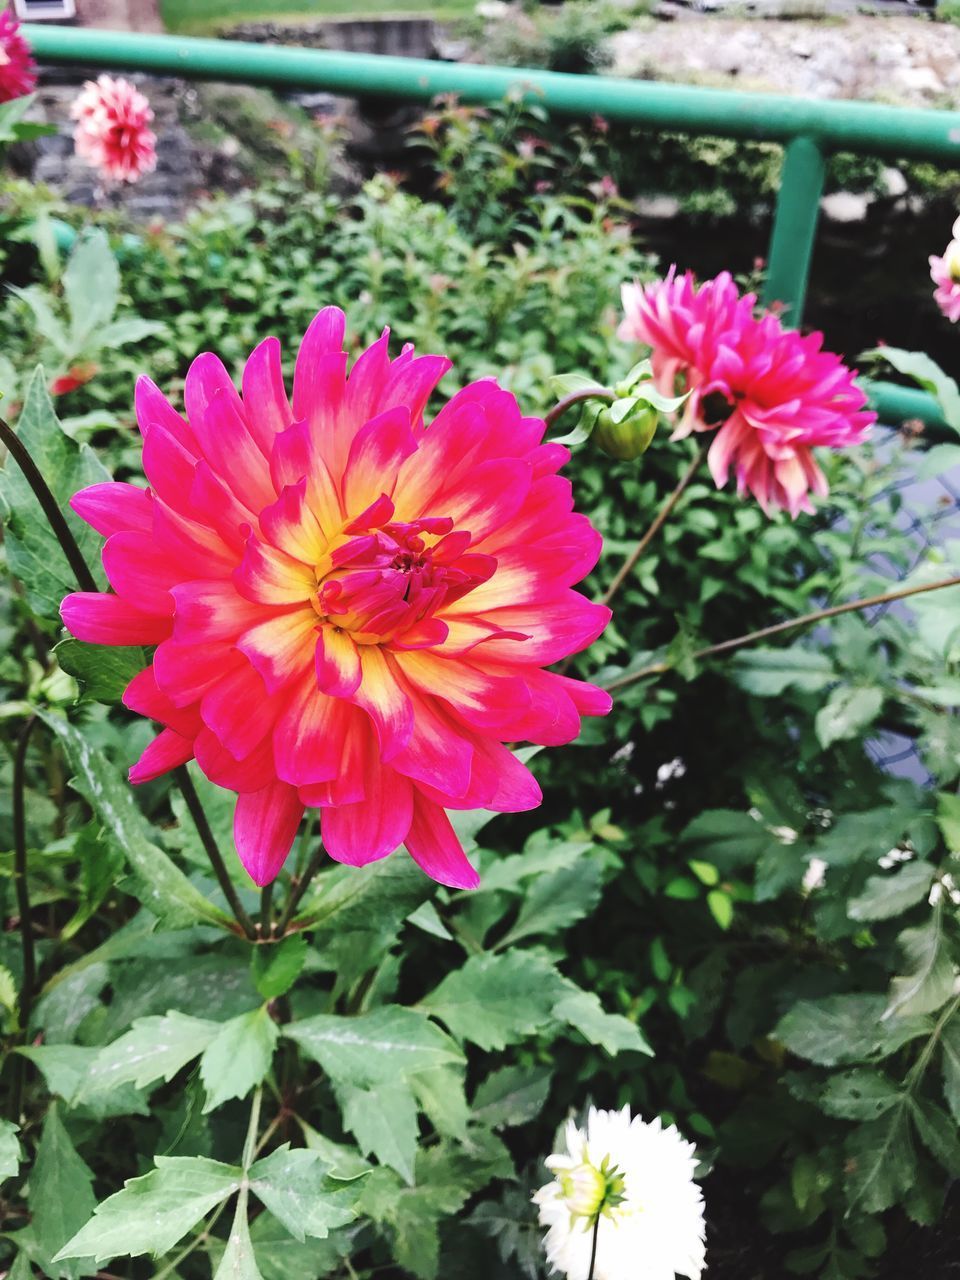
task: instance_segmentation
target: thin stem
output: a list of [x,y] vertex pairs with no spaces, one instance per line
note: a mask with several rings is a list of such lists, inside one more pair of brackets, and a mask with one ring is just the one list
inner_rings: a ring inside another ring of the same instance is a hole
[[97,592],[99,588],[54,495],[36,464],[18,436],[6,421],[0,418],[0,440],[20,467],[27,481],[38,500],[53,532],[60,544],[81,589],[90,592]]
[[256,1158],[257,1148],[257,1139],[263,1091],[262,1086],[257,1086],[252,1101],[247,1133],[242,1156],[242,1166],[245,1173],[249,1170]]
[[258,928],[260,936],[265,939],[272,936],[272,927],[271,914],[273,890],[273,881],[262,887]]
[[600,1214],[598,1213],[596,1217],[593,1229],[591,1253],[588,1275],[586,1280],[594,1280],[599,1228]]
[[591,399],[602,399],[612,404],[616,399],[616,393],[610,389],[599,387],[591,389],[584,389],[573,392],[560,399],[546,415],[544,420],[548,430],[573,406]]
[[638,562],[661,530],[684,492],[694,478],[708,451],[704,446],[698,452],[688,467],[681,476],[675,488],[668,497],[651,524],[637,544],[629,554],[600,600],[602,605],[609,605]]
[[[859,599],[806,614],[696,651],[692,656],[695,661],[735,650],[795,628],[804,626],[846,613],[889,603],[915,595],[960,585],[960,575],[930,583],[902,588],[893,591]],[[671,663],[660,661],[612,681],[604,686],[608,692],[627,686],[649,676],[665,673],[671,669]]]
[[251,941],[256,940],[258,935],[252,920],[240,902],[236,889],[229,876],[223,858],[189,774],[185,766],[180,766],[174,772],[188,809],[192,817],[221,889],[244,935]]
[[[37,722],[35,716],[31,716],[24,724],[17,743],[13,768],[12,791],[14,856],[14,876],[21,938],[23,971],[19,1002],[19,1022],[23,1037],[27,1038],[36,981],[36,966],[34,946],[32,915],[27,874],[27,848],[25,802],[26,772],[26,757],[32,732]],[[12,1120],[19,1121],[25,1065],[24,1060],[18,1056],[12,1093]]]
[[291,882],[287,903],[275,930],[276,936],[283,938],[305,893],[320,867],[324,856],[324,851],[321,843],[300,878]]

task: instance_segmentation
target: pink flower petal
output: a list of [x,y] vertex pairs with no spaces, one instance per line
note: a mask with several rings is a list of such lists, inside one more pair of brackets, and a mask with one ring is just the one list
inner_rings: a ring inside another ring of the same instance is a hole
[[171,624],[169,617],[144,612],[117,596],[104,593],[81,593],[66,596],[61,605],[61,617],[67,630],[78,639],[95,644],[128,646],[158,644],[170,634]]
[[276,878],[295,839],[304,808],[295,789],[278,781],[259,791],[238,795],[234,823],[235,842],[240,860],[256,884],[260,886],[266,885]]
[[405,842],[409,853],[423,870],[438,883],[457,889],[475,889],[480,883],[479,876],[466,857],[458,839],[443,809],[433,804],[417,793],[412,820]]

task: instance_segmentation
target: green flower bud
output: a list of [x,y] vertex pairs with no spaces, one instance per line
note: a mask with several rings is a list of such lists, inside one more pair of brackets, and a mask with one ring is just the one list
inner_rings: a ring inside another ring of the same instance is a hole
[[591,437],[599,448],[613,458],[626,461],[634,460],[646,451],[653,439],[659,423],[659,410],[644,398],[637,397],[619,401],[599,411]]

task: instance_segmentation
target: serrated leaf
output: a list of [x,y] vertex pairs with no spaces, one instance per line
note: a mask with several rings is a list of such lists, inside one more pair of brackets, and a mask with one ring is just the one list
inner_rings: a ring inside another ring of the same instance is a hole
[[790,687],[802,693],[815,693],[825,689],[838,678],[831,659],[823,652],[794,646],[786,649],[766,648],[752,648],[736,655],[731,664],[733,678],[736,684],[747,692],[760,696],[780,696]]
[[553,1074],[551,1068],[544,1066],[527,1067],[509,1066],[492,1072],[479,1085],[473,1100],[472,1111],[474,1118],[494,1129],[506,1128],[530,1122],[540,1115],[548,1098]]
[[881,1072],[867,1068],[856,1068],[830,1076],[820,1100],[820,1105],[827,1114],[843,1119],[861,1121],[874,1120],[902,1101],[903,1095],[897,1085]]
[[346,1082],[334,1084],[342,1112],[344,1125],[354,1135],[362,1153],[375,1156],[380,1163],[393,1169],[408,1183],[412,1183],[418,1142],[417,1106],[409,1086],[399,1080],[373,1089],[357,1087]]
[[[75,576],[30,487],[13,458],[8,456],[0,473],[0,498],[6,509],[5,547],[9,570],[24,586],[34,612],[50,620],[59,618],[59,606],[64,596],[78,588]],[[79,446],[64,434],[49,395],[43,370],[38,368],[26,386],[23,406],[17,425],[17,434],[46,480],[73,533],[83,557],[92,570],[98,563],[101,538],[67,507],[70,499],[77,490],[111,478],[88,446]]]
[[347,1224],[356,1217],[355,1208],[360,1192],[357,1186],[332,1179],[327,1166],[316,1151],[290,1148],[285,1144],[267,1157],[255,1163],[249,1171],[250,1189],[297,1240],[303,1241],[306,1236],[325,1238],[331,1230]]
[[862,994],[828,996],[822,999],[799,1001],[780,1021],[773,1035],[791,1051],[798,1056],[825,1066],[868,1059],[883,1042],[884,1032],[881,1021],[885,1006],[884,997]]
[[653,1051],[638,1027],[623,1015],[609,1013],[604,1010],[596,993],[573,988],[553,1008],[554,1017],[578,1031],[589,1043],[601,1046],[612,1056],[624,1051],[637,1052],[652,1056]]
[[252,1245],[249,1228],[247,1194],[244,1190],[239,1197],[226,1248],[214,1276],[214,1280],[263,1280]]
[[260,995],[266,1000],[273,1000],[289,991],[302,971],[307,956],[307,940],[302,934],[294,934],[284,939],[275,946],[261,946],[253,949],[252,964],[253,981]]
[[[16,1051],[34,1063],[42,1073],[50,1092],[60,1097],[72,1107],[77,1094],[90,1070],[99,1050],[93,1047],[70,1044],[43,1044],[18,1047]],[[129,1083],[109,1092],[86,1097],[82,1103],[98,1118],[121,1115],[148,1114],[149,1109],[143,1095]]]
[[59,1252],[94,1211],[95,1199],[92,1189],[93,1173],[78,1153],[60,1119],[58,1106],[54,1103],[48,1111],[30,1178],[29,1203],[32,1215],[32,1225],[41,1264],[48,1276],[74,1278],[92,1273],[93,1268],[75,1262],[59,1264],[61,1259],[76,1256]]
[[94,335],[97,347],[110,349],[136,342],[140,342],[146,338],[166,334],[166,327],[162,322],[145,320],[134,316],[119,319],[106,326]]
[[171,1009],[166,1015],[145,1017],[136,1020],[131,1029],[117,1040],[99,1050],[73,1101],[80,1102],[128,1083],[141,1088],[160,1080],[169,1081],[190,1061],[202,1054],[221,1030],[221,1024],[184,1015]]
[[389,1004],[359,1016],[320,1015],[284,1026],[284,1035],[298,1043],[303,1051],[319,1063],[333,1080],[361,1088],[374,1088],[408,1078],[415,1073],[462,1060],[462,1055],[456,1044],[420,1011]]
[[857,1127],[848,1137],[845,1146],[845,1188],[849,1207],[871,1213],[883,1212],[897,1202],[909,1188],[915,1175],[916,1160],[906,1107],[901,1105],[893,1108],[881,1117]]
[[8,1120],[0,1120],[0,1183],[18,1172],[21,1156],[20,1142],[17,1136],[21,1127]]
[[942,792],[937,797],[937,822],[948,849],[954,852],[960,852],[960,795]]
[[960,1020],[955,1015],[947,1021],[942,1030],[940,1040],[944,1095],[955,1122],[960,1126]]
[[519,892],[526,881],[532,877],[559,871],[578,865],[594,846],[585,840],[540,845],[523,853],[497,859],[484,867],[480,887],[473,892],[473,896],[504,890]]
[[763,824],[746,813],[733,810],[718,809],[704,811],[686,826],[679,837],[684,847],[694,853],[697,859],[713,864],[724,874],[729,874],[743,866],[757,862],[773,843],[773,838]]
[[119,703],[128,684],[148,664],[143,649],[138,647],[91,645],[70,637],[55,645],[54,653],[62,670],[77,680],[81,693],[90,698],[111,705]]
[[878,920],[891,918],[902,913],[927,897],[936,871],[928,862],[912,861],[904,864],[891,874],[872,876],[868,878],[860,894],[849,901],[847,909],[850,918],[856,920]]
[[591,913],[601,898],[602,870],[598,862],[589,858],[584,858],[575,866],[556,871],[538,878],[524,897],[515,923],[498,945],[498,949],[505,949],[528,937],[554,933],[564,929]]
[[422,1000],[422,1006],[444,1023],[458,1040],[468,1040],[487,1050],[501,1049],[547,1027],[554,1020],[553,1007],[567,992],[564,981],[548,961],[530,952],[518,951],[497,955],[486,954],[471,957],[460,969],[449,974],[438,987]]
[[936,905],[931,921],[923,925],[905,930],[898,936],[898,943],[903,954],[906,973],[892,979],[889,1003],[883,1015],[885,1019],[897,1014],[901,1016],[921,1015],[934,1012],[941,1007],[952,994],[956,975],[956,968],[950,955],[943,932],[943,898]]
[[75,773],[71,785],[84,796],[111,836],[125,853],[136,877],[138,899],[163,921],[167,928],[183,928],[202,920],[230,927],[232,919],[205,898],[167,856],[149,837],[150,828],[136,805],[129,787],[121,781],[111,764],[84,736],[80,730],[55,712],[42,709],[37,713],[56,734]]
[[918,1133],[923,1143],[953,1179],[960,1177],[960,1144],[955,1127],[947,1113],[930,1099],[914,1096],[911,1100],[911,1114]]
[[442,1066],[410,1076],[410,1083],[420,1108],[427,1115],[437,1132],[463,1141],[467,1141],[467,1129],[471,1116],[465,1093],[465,1067],[459,1064]]
[[63,275],[63,289],[71,319],[71,337],[76,353],[80,352],[87,340],[110,321],[116,309],[120,288],[120,271],[104,230],[92,228],[84,232],[75,244]]
[[144,1176],[126,1181],[122,1189],[96,1207],[94,1215],[60,1252],[59,1258],[93,1258],[98,1264],[117,1256],[162,1255],[171,1249],[209,1212],[239,1189],[243,1177],[241,1169],[202,1157],[155,1157],[156,1168]]
[[815,730],[821,746],[826,749],[836,742],[848,740],[857,736],[875,720],[883,705],[884,693],[880,688],[857,686],[841,686],[833,691],[826,702],[817,713],[815,719]]
[[234,1018],[221,1025],[203,1053],[200,1063],[200,1078],[208,1095],[202,1113],[207,1114],[230,1099],[246,1097],[265,1077],[270,1069],[279,1034],[279,1028],[264,1006]]

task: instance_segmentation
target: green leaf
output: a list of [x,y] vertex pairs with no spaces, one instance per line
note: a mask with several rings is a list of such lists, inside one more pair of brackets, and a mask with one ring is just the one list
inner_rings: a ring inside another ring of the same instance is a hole
[[254,1251],[249,1229],[247,1194],[244,1190],[238,1198],[235,1214],[227,1244],[219,1265],[216,1270],[213,1280],[263,1280]]
[[921,861],[912,861],[904,864],[891,874],[868,877],[862,893],[848,902],[848,916],[854,920],[878,920],[891,918],[901,914],[924,899],[928,895],[936,870],[928,863]]
[[943,1005],[953,992],[956,971],[947,946],[943,930],[943,898],[935,906],[934,915],[927,924],[905,930],[898,936],[898,943],[903,953],[907,973],[892,980],[889,1003],[883,1015],[885,1019],[897,1014],[901,1016],[920,1015],[934,1012]]
[[836,742],[855,738],[876,719],[883,705],[884,693],[880,688],[857,686],[840,686],[831,693],[827,701],[815,715],[815,730],[821,746],[826,749]]
[[960,852],[960,795],[942,792],[937,795],[937,822],[948,849],[952,852]]
[[63,274],[63,288],[71,319],[71,336],[76,355],[80,353],[87,341],[107,324],[113,316],[117,306],[120,288],[120,272],[104,230],[93,228],[83,233],[76,243]]
[[820,1100],[821,1107],[827,1114],[843,1119],[859,1121],[874,1120],[902,1101],[903,1095],[898,1086],[880,1071],[867,1068],[855,1068],[830,1077]]
[[942,1030],[940,1041],[942,1060],[944,1094],[954,1121],[960,1126],[960,1019],[954,1016],[947,1021]]
[[112,705],[120,702],[126,686],[148,664],[142,647],[91,645],[70,637],[55,645],[54,653],[62,670],[77,680],[82,694],[93,700]]
[[272,1000],[288,992],[301,973],[307,956],[307,941],[303,934],[294,934],[282,940],[278,945],[254,947],[252,955],[252,971],[254,984],[264,1000]]
[[8,1120],[0,1120],[0,1182],[17,1174],[22,1154],[19,1140],[17,1136],[20,1126]]
[[706,897],[707,906],[719,927],[724,930],[728,929],[733,921],[734,911],[733,902],[729,894],[719,889],[709,891]]
[[467,1141],[467,1129],[471,1116],[465,1093],[465,1068],[461,1065],[447,1065],[418,1073],[411,1077],[410,1083],[421,1110],[425,1112],[438,1132],[462,1141]]
[[954,1124],[944,1110],[929,1099],[915,1096],[911,1099],[911,1114],[918,1133],[923,1143],[954,1180],[960,1176],[960,1144]]
[[729,874],[742,867],[757,862],[774,840],[763,824],[746,813],[732,810],[717,809],[704,811],[686,826],[680,836],[681,845],[692,850],[696,859],[714,864],[724,874]]
[[524,883],[530,878],[580,865],[585,855],[595,846],[583,840],[539,845],[520,854],[497,859],[484,866],[480,888],[474,892],[474,896],[491,892],[506,890],[516,892],[521,890]]
[[947,423],[956,431],[960,432],[960,390],[953,378],[949,377],[931,357],[921,352],[913,352],[894,347],[883,346],[865,351],[860,359],[881,359],[931,393],[937,399]]
[[610,1056],[616,1056],[619,1052],[630,1051],[652,1055],[653,1051],[637,1026],[623,1015],[606,1013],[596,993],[580,990],[570,985],[572,989],[553,1008],[554,1018],[578,1031],[589,1043],[603,1047]]
[[331,1178],[327,1166],[316,1151],[290,1148],[286,1143],[270,1155],[254,1164],[249,1171],[250,1189],[299,1242],[307,1236],[325,1238],[331,1230],[347,1224],[355,1218],[359,1190],[354,1186]]
[[846,1140],[844,1171],[846,1182],[845,1188],[849,1207],[870,1213],[883,1212],[899,1200],[909,1188],[915,1175],[916,1159],[906,1107],[898,1105],[879,1118],[858,1126]]
[[97,347],[110,349],[136,342],[140,342],[149,337],[164,335],[167,327],[160,322],[144,320],[138,317],[126,317],[112,322],[94,335]]
[[798,1002],[780,1021],[773,1035],[791,1051],[798,1056],[825,1066],[868,1059],[883,1043],[884,1031],[880,1022],[886,1004],[883,997],[863,994],[846,994]]
[[231,918],[207,900],[149,837],[150,828],[136,805],[129,787],[120,780],[112,766],[75,726],[53,711],[41,710],[37,713],[56,734],[75,773],[70,783],[88,802],[111,836],[125,853],[135,876],[138,899],[170,928],[184,928],[203,919],[226,927],[232,924]]
[[377,1088],[448,1063],[462,1062],[462,1055],[456,1044],[420,1011],[388,1004],[359,1016],[320,1015],[284,1026],[284,1035],[296,1042],[307,1055],[317,1061],[334,1081],[359,1088]]
[[141,1089],[159,1080],[169,1081],[190,1061],[204,1052],[221,1030],[221,1024],[184,1015],[171,1009],[166,1015],[145,1017],[136,1020],[131,1029],[117,1040],[99,1050],[75,1097],[75,1102],[80,1102],[129,1082]]
[[200,1064],[200,1077],[208,1095],[202,1113],[207,1114],[230,1099],[245,1097],[262,1081],[270,1069],[280,1030],[264,1006],[227,1021],[221,1026],[203,1053]]
[[487,1050],[498,1050],[544,1029],[554,1020],[553,1007],[567,992],[564,981],[548,961],[532,952],[517,951],[498,955],[472,956],[460,969],[449,974],[422,1002],[422,1007],[441,1020],[458,1040],[468,1040]]
[[126,1181],[122,1189],[96,1207],[94,1215],[60,1252],[59,1258],[93,1258],[98,1264],[117,1256],[136,1256],[149,1253],[156,1257],[169,1251],[209,1212],[239,1189],[243,1175],[241,1169],[202,1157],[159,1157],[155,1158],[156,1168],[144,1176]]
[[356,1138],[362,1153],[375,1156],[380,1163],[393,1169],[409,1184],[413,1182],[415,1161],[418,1143],[417,1106],[409,1086],[399,1080],[373,1089],[358,1087],[345,1082],[336,1083],[335,1087],[342,1111],[344,1125]]
[[[50,529],[33,492],[13,458],[8,456],[0,473],[0,496],[6,508],[5,547],[9,571],[24,585],[31,607],[43,618],[58,619],[62,597],[77,589],[76,579],[55,535]],[[78,446],[64,434],[49,395],[43,370],[39,368],[29,381],[17,427],[18,436],[42,474],[64,514],[84,558],[91,568],[98,564],[101,538],[68,508],[69,499],[80,489],[111,478],[88,446]]]
[[780,696],[790,687],[801,693],[814,693],[822,691],[838,678],[831,659],[820,650],[810,650],[794,646],[789,648],[753,648],[737,654],[732,661],[732,673],[735,683],[747,692],[759,696]]
[[60,1119],[57,1103],[48,1110],[30,1179],[29,1204],[31,1209],[33,1230],[42,1267],[49,1277],[74,1277],[91,1274],[94,1269],[76,1263],[60,1265],[61,1257],[76,1256],[59,1252],[93,1212],[95,1201],[92,1189],[93,1173],[77,1152]]
[[523,1067],[519,1066],[508,1066],[492,1072],[479,1085],[473,1100],[472,1113],[476,1120],[494,1129],[506,1128],[527,1123],[539,1117],[545,1106],[549,1095],[553,1074],[551,1068],[544,1066]]
[[504,949],[528,937],[556,932],[566,928],[593,911],[600,899],[602,878],[602,869],[597,861],[584,857],[576,866],[560,870],[538,878],[523,900],[516,922],[498,944],[498,949]]

